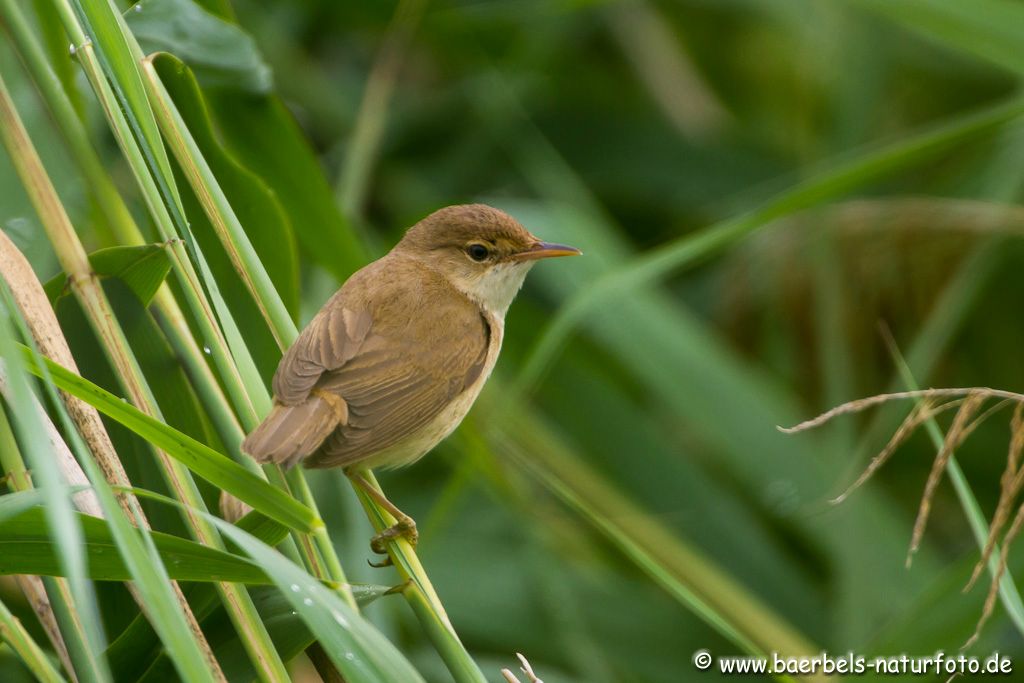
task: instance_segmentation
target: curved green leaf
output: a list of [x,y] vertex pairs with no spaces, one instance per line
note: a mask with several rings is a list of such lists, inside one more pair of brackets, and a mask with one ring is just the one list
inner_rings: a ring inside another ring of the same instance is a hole
[[359,681],[413,683],[424,680],[394,646],[341,598],[338,593],[330,590],[276,551],[238,528],[212,516],[211,521],[218,526],[222,533],[240,547],[267,572],[293,609],[303,620],[346,680]]
[[[416,683],[424,680],[396,647],[339,595],[276,550],[237,526],[212,515],[193,509],[193,513],[202,516],[217,527],[221,534],[249,555],[265,572],[324,649],[341,674],[352,683]],[[147,491],[144,496],[183,508],[188,507],[169,497]],[[370,593],[376,595],[377,588],[369,588]]]
[[[88,256],[94,273],[101,278],[117,278],[124,282],[144,306],[148,305],[169,272],[171,265],[164,245],[157,244],[150,245],[114,247],[97,250]],[[47,282],[44,287],[49,300],[54,303],[66,293],[67,275],[62,272]]]
[[[222,454],[144,413],[105,390],[47,359],[43,359],[54,382],[59,388],[90,404],[102,413],[115,420],[181,462],[198,475],[271,518],[293,529],[309,532],[322,526],[323,522],[308,508],[256,475]],[[28,349],[21,347],[25,356],[27,369],[40,376],[42,371]]]
[[[275,588],[259,587],[251,592],[253,601],[283,661],[289,661],[315,642],[315,638],[284,595]],[[202,622],[205,632],[215,634],[211,641],[214,653],[228,680],[256,680],[257,674],[239,639],[231,627],[228,617],[222,608],[218,609]],[[135,662],[136,667],[153,662],[142,674],[115,668],[115,675],[138,678],[139,683],[146,681],[165,681],[172,672],[171,663],[163,652],[153,657],[151,648],[149,657],[136,657],[123,663]],[[365,606],[390,591],[390,586],[352,585],[353,592],[360,607]],[[147,640],[121,641],[120,636],[115,643],[122,651],[141,647],[154,648],[160,645],[154,636]]]
[[[258,584],[269,583],[266,575],[258,566],[246,559],[172,535],[158,532],[150,532],[170,578],[175,580],[204,582],[225,581]],[[34,507],[4,521],[0,528],[0,575],[27,574],[50,576],[64,576],[58,553],[50,537],[46,517],[42,508]],[[130,581],[132,577],[119,554],[115,540],[107,525],[103,520],[76,512],[82,527],[89,579],[105,581]]]

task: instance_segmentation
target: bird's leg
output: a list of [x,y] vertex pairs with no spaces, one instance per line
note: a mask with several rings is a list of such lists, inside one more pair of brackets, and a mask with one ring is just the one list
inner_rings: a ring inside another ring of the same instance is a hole
[[[415,520],[397,507],[376,487],[367,480],[359,470],[347,473],[352,482],[396,519],[396,523],[377,534],[371,539],[370,546],[375,553],[386,554],[387,550],[386,542],[395,538],[404,537],[414,548],[418,541],[418,532]],[[372,566],[386,566],[391,563],[389,557],[380,563],[371,563]]]

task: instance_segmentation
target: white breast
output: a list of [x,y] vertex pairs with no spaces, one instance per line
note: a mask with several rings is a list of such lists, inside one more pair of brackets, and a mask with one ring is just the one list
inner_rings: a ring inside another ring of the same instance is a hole
[[491,332],[489,345],[483,369],[476,381],[457,396],[431,421],[409,436],[390,447],[368,458],[364,465],[369,468],[383,467],[389,469],[411,464],[431,450],[457,427],[469,411],[491,373],[498,357],[503,339],[503,317],[489,311],[485,313]]

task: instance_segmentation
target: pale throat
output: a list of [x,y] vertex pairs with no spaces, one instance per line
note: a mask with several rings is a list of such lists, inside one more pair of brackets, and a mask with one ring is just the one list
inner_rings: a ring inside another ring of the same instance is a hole
[[460,279],[452,284],[487,311],[503,319],[508,309],[524,282],[526,276],[533,264],[532,262],[510,262],[496,264],[470,279]]

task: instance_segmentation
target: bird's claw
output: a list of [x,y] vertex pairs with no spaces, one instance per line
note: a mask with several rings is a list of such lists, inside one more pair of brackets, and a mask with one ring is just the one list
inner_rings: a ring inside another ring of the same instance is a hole
[[384,559],[380,563],[369,562],[370,566],[377,567],[385,567],[392,564],[391,558],[387,553],[387,543],[397,538],[404,538],[415,548],[418,542],[418,531],[415,521],[410,517],[404,517],[391,526],[376,534],[370,541],[371,550],[375,553],[385,555]]

